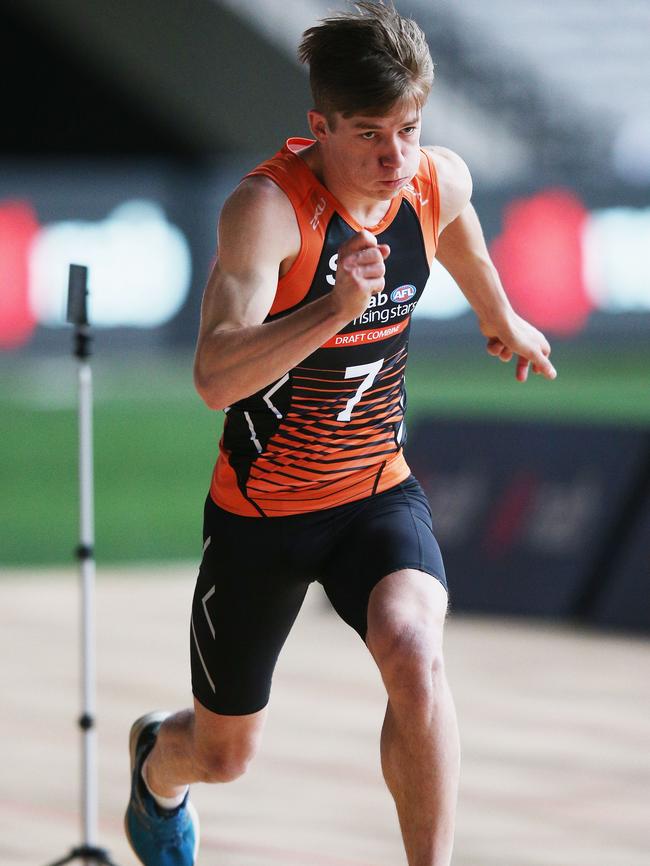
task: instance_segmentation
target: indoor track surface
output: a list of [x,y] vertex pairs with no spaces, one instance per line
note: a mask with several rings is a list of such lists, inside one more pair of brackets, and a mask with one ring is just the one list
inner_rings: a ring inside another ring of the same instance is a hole
[[[461,724],[463,763],[454,866],[647,866],[650,861],[650,641],[525,622],[452,616],[447,625],[446,659]],[[224,866],[405,866],[393,804],[380,776],[378,740],[384,708],[383,688],[373,664],[358,636],[335,617],[318,589],[311,591],[277,668],[268,724],[260,755],[245,778],[224,787],[197,786],[192,794],[202,820],[201,865]],[[79,798],[79,590],[75,571],[22,571],[6,572],[0,581],[0,652],[2,660],[2,737],[0,743],[0,863],[4,866],[46,866],[80,842]],[[190,704],[188,618],[195,568],[166,566],[99,570],[97,584],[98,737],[100,788],[100,844],[108,848],[117,866],[136,866],[122,832],[122,817],[129,786],[127,739],[132,719],[153,708],[178,708]]]

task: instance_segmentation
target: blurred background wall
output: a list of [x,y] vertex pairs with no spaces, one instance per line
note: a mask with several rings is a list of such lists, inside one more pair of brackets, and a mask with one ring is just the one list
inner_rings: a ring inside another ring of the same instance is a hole
[[[516,384],[513,371],[487,358],[471,312],[452,280],[437,265],[414,322],[409,380],[410,459],[428,490],[458,609],[573,618],[630,628],[650,629],[650,8],[645,0],[623,0],[615,6],[581,0],[493,0],[399,0],[397,9],[416,18],[427,34],[436,66],[436,83],[423,119],[423,142],[449,146],[464,156],[474,177],[474,198],[492,254],[514,306],[552,339],[558,381]],[[69,562],[76,537],[76,374],[63,314],[69,262],[88,264],[95,339],[97,550],[99,562],[199,557],[201,509],[220,432],[221,416],[204,408],[191,389],[191,359],[202,290],[214,256],[217,218],[224,199],[243,174],[293,135],[307,135],[308,82],[294,55],[302,30],[344,4],[307,0],[56,0],[0,2],[0,61],[6,98],[0,143],[0,412],[2,500],[0,507],[0,564]]]

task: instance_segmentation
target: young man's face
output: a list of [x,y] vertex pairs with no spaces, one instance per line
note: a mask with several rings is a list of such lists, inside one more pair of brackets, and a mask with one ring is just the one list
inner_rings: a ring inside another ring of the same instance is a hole
[[345,182],[348,189],[365,198],[380,201],[390,200],[411,180],[418,170],[420,158],[420,131],[421,111],[414,103],[409,103],[398,106],[384,117],[373,117],[358,115],[347,118],[336,112],[333,130],[322,114],[313,112],[310,117],[313,129],[321,145],[324,160],[330,171],[336,173],[337,178]]

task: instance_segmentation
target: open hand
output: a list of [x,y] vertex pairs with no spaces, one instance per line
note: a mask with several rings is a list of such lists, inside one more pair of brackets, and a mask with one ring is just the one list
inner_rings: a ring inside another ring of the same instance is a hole
[[531,365],[534,373],[551,380],[556,379],[557,373],[549,359],[552,348],[543,334],[515,313],[511,313],[499,323],[480,323],[481,332],[488,338],[486,349],[488,353],[504,362],[509,362],[513,356],[517,355],[516,379],[521,382],[526,382]]

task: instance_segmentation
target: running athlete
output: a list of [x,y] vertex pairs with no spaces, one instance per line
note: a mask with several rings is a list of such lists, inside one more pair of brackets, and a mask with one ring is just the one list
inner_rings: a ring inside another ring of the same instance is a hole
[[459,743],[454,706],[445,675],[442,647],[447,598],[445,574],[426,499],[404,460],[404,378],[410,318],[425,285],[434,255],[451,272],[475,311],[490,354],[506,361],[517,355],[516,377],[524,382],[530,369],[553,380],[547,339],[512,310],[491,261],[470,198],[472,181],[462,159],[442,147],[420,147],[420,118],[434,75],[423,32],[390,7],[363,1],[355,12],[328,19],[305,33],[299,55],[308,64],[315,107],[308,116],[313,139],[292,139],[272,158],[252,171],[235,190],[220,213],[218,257],[205,291],[195,362],[195,386],[208,407],[226,411],[224,432],[204,514],[204,551],[190,620],[194,708],[175,713],[148,713],[133,724],[130,741],[133,780],[125,827],[133,849],[146,866],[196,863],[199,821],[187,795],[191,782],[227,782],[242,775],[260,744],[275,663],[312,580],[321,582],[339,616],[359,633],[379,668],[389,698],[381,738],[382,769],[395,801],[409,866],[448,866],[451,857],[459,766]]

